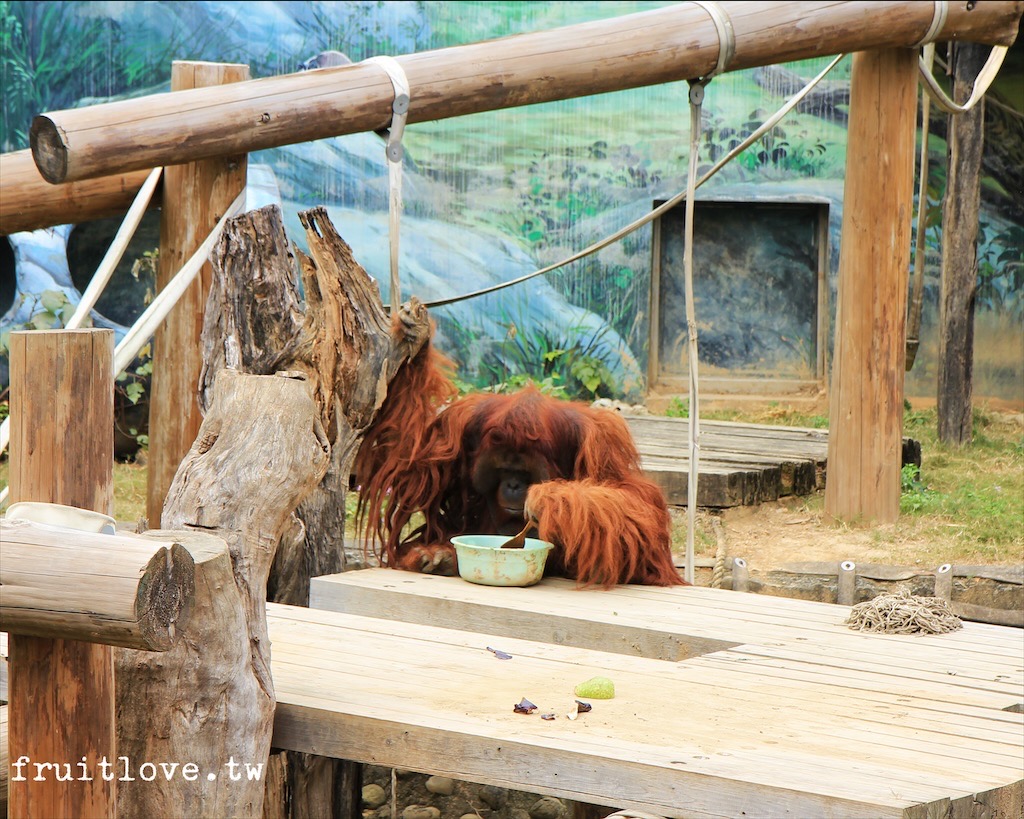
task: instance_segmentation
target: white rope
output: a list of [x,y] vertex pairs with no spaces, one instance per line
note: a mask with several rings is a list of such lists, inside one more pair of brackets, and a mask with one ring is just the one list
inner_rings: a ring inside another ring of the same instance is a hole
[[706,82],[717,75],[725,72],[735,53],[735,37],[731,19],[714,0],[691,0],[691,2],[705,10],[711,17],[717,31],[719,40],[719,52],[717,64],[714,70],[701,79]]
[[81,325],[98,300],[137,229],[153,195],[163,169],[159,167],[152,170],[137,193],[96,272],[90,281],[74,313],[65,325],[65,329],[76,329]]
[[705,81],[691,81],[689,92],[690,114],[690,147],[685,210],[684,235],[684,281],[685,307],[688,335],[689,405],[688,439],[689,451],[689,464],[687,494],[687,533],[684,578],[688,583],[694,584],[694,563],[698,476],[699,472],[699,427],[698,340],[693,279],[693,247],[694,201],[699,153],[699,144],[702,128],[701,113]]
[[938,36],[945,24],[948,14],[948,0],[933,0],[933,16],[929,27],[922,39],[912,46],[918,48],[933,43]]
[[[83,294],[75,311],[64,326],[65,330],[79,328],[94,306],[122,257],[130,240],[134,235],[152,197],[162,172],[162,168],[154,168],[138,191],[108,250]],[[10,418],[6,417],[0,425],[0,454],[5,451],[10,441]],[[0,489],[0,505],[5,501],[9,493],[9,485]]]
[[172,279],[168,282],[116,347],[114,354],[114,373],[115,377],[125,369],[149,340],[194,280],[206,262],[213,247],[228,220],[242,210],[245,200],[244,188],[225,212],[206,239]]
[[962,105],[955,103],[943,90],[938,84],[924,58],[919,58],[919,73],[927,93],[940,109],[949,114],[963,113],[970,110],[983,98],[997,75],[1007,53],[1008,47],[996,45],[975,80],[972,92],[968,100]]
[[[447,305],[467,299],[485,295],[516,285],[545,274],[597,252],[628,235],[672,209],[686,198],[686,191],[675,195],[662,204],[612,234],[561,260],[522,276],[468,293],[423,303],[428,309]],[[801,90],[787,101],[781,108],[739,144],[732,149],[697,180],[695,187],[699,188],[721,170],[724,166],[770,130],[801,102],[846,55],[839,54]]]
[[399,271],[400,214],[402,207],[402,166],[404,151],[401,141],[405,126],[410,102],[410,91],[407,77],[401,65],[392,57],[381,55],[363,61],[377,64],[387,73],[394,90],[392,109],[392,118],[385,150],[389,171],[389,231],[390,253],[390,292],[391,314],[396,315],[401,302]]
[[[918,188],[918,207],[915,240],[914,275],[907,332],[906,371],[910,370],[914,362],[919,344],[920,325],[923,296],[924,267],[926,262],[925,243],[927,212],[927,188],[929,161],[928,154],[930,99],[927,94],[921,93],[921,141]],[[934,61],[935,49],[934,43],[928,43],[923,50],[923,59],[930,73]]]

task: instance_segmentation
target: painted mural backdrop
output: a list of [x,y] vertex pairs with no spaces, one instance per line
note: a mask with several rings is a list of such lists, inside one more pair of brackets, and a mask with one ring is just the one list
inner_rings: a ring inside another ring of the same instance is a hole
[[[407,127],[402,253],[403,290],[429,300],[456,296],[530,272],[587,246],[685,188],[688,138],[687,84],[673,84],[413,125]],[[355,62],[378,54],[398,55],[641,11],[668,3],[582,2],[0,2],[0,79],[3,89],[0,145],[3,151],[22,149],[34,113],[167,89],[172,59],[246,62],[255,78],[290,72],[325,49],[341,50]],[[650,328],[651,230],[648,226],[595,255],[524,284],[437,310],[441,345],[458,360],[464,380],[479,385],[530,377],[548,379],[578,395],[642,395]],[[296,214],[311,205],[327,205],[335,225],[388,297],[387,176],[381,139],[372,133],[254,153],[252,176],[267,200],[281,203],[291,240],[303,242]],[[840,65],[808,105],[752,146],[709,183],[698,196],[736,200],[825,199],[832,203],[830,281],[834,289],[844,163],[849,62]],[[977,342],[976,393],[1024,400],[1021,324],[1024,316],[1023,206],[1020,187],[993,177],[984,201]],[[65,303],[77,300],[117,223],[14,235],[4,249],[0,330],[58,323]],[[701,148],[702,171],[752,131],[827,61],[816,61],[722,75],[708,86]],[[733,316],[715,300],[714,287],[699,291],[695,307],[708,339],[739,339],[736,349],[707,351],[748,371],[759,369],[758,350],[783,343],[771,336],[791,330],[773,314]],[[152,219],[133,243],[114,288],[99,305],[95,321],[121,327],[143,309],[158,235]],[[937,215],[945,174],[936,169],[930,189],[929,263],[922,349],[907,382],[910,394],[933,395],[935,386],[939,221]],[[713,276],[749,280],[774,276],[774,267],[756,268],[764,254],[719,252]],[[757,303],[800,317],[813,307],[815,294],[790,286]],[[1020,99],[1004,98],[1003,130],[1020,143]],[[946,152],[941,130],[929,144],[938,167]],[[666,314],[662,337],[678,332],[685,319]],[[704,231],[723,243],[736,231]]]

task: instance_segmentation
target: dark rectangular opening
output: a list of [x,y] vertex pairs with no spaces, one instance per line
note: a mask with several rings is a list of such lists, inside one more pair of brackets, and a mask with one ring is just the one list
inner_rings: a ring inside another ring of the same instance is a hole
[[[694,207],[694,298],[698,332],[699,380],[712,392],[735,393],[796,392],[818,389],[824,385],[827,326],[828,202],[823,199],[792,201],[696,201]],[[689,377],[687,328],[683,262],[685,211],[681,204],[655,220],[653,235],[651,333],[648,376],[652,389],[686,392]]]

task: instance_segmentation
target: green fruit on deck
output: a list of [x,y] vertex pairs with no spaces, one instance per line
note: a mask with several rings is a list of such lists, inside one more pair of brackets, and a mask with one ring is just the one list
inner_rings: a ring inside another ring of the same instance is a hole
[[615,689],[613,681],[607,677],[597,676],[579,684],[574,690],[576,696],[594,699],[612,699],[615,695]]

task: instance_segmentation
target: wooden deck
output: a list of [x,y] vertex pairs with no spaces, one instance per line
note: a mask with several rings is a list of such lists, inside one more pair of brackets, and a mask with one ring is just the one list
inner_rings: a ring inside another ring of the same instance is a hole
[[[701,420],[701,447],[699,459],[698,505],[706,507],[731,507],[777,500],[780,496],[809,494],[824,487],[828,444],[828,430]],[[640,452],[644,471],[663,488],[671,505],[686,505],[689,470],[688,419],[624,414]],[[904,439],[904,462],[920,458],[920,444],[910,439]]]
[[[548,579],[529,589],[490,589],[447,578],[374,569],[315,579],[312,604],[342,611],[269,606],[272,661],[278,700],[274,742],[276,746],[416,770],[674,817],[976,817],[982,803],[991,816],[1019,817],[1024,784],[1024,631],[970,622],[953,635],[912,637],[860,634],[843,625],[848,608],[705,588],[621,587],[611,591],[578,591],[567,581]],[[614,679],[618,694],[570,722],[574,685],[598,673]],[[540,707],[532,716],[514,714],[511,706],[525,696]],[[511,653],[512,660],[498,660],[487,646]],[[538,713],[551,711],[558,719],[543,721]]]

